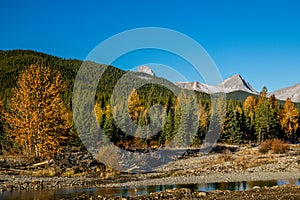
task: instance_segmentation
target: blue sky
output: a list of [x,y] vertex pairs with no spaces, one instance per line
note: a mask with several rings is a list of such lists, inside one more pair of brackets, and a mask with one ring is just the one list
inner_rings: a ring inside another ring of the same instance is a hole
[[[30,49],[47,53],[65,58],[74,58],[83,59],[102,41],[118,33],[129,29],[143,27],[162,27],[176,30],[189,36],[201,44],[210,55],[217,65],[223,78],[239,73],[254,86],[255,90],[260,90],[265,85],[270,91],[300,83],[300,2],[296,0],[268,1],[242,1],[220,0],[194,1],[166,0],[162,1],[154,0],[149,1],[133,0],[124,1],[120,0],[100,1],[35,1],[31,0],[25,1],[1,1],[0,6],[0,49]],[[135,66],[129,65],[145,61],[140,57],[147,56],[144,51],[143,55],[137,53],[136,57],[132,54],[115,62],[118,68],[128,69]],[[159,53],[146,61],[156,63]],[[185,68],[184,64],[174,67]],[[196,81],[192,76],[189,81]],[[192,70],[186,72],[192,74]]]

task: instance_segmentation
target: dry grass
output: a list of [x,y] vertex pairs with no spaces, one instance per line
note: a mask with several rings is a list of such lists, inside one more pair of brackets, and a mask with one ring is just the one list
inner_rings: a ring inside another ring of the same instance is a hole
[[219,164],[230,161],[232,158],[232,153],[228,151],[224,151],[218,158],[217,162],[215,162]]
[[246,162],[244,167],[245,169],[255,167],[261,166],[263,165],[275,163],[277,159],[276,158],[268,157],[257,157],[259,158],[252,159],[247,162]]

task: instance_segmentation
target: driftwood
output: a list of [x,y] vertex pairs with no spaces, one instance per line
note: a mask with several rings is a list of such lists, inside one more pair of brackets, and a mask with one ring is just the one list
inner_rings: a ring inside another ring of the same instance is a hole
[[38,163],[32,165],[32,167],[36,167],[44,165],[50,164],[54,162],[53,159],[52,159]]
[[18,166],[14,166],[14,168],[8,167],[0,167],[0,170],[13,171],[19,172],[23,172],[30,171],[27,169],[32,169],[37,167],[50,164],[54,162],[54,160],[52,159],[49,160],[33,164],[27,165]]
[[44,169],[50,167],[57,169],[57,171],[62,172],[68,169],[73,169],[76,173],[80,173],[84,171],[88,171],[94,167],[101,167],[104,171],[105,166],[101,163],[94,159],[92,155],[86,150],[72,149],[65,149],[64,151],[58,154],[54,155],[53,159],[47,160],[41,162],[35,163],[29,163],[24,160],[24,161],[17,158],[11,158],[8,160],[4,160],[2,161],[0,156],[0,171],[15,172],[22,172],[33,171],[37,169]]
[[32,171],[28,170],[20,169],[8,168],[0,167],[0,170],[7,171],[21,172],[28,172],[28,173]]

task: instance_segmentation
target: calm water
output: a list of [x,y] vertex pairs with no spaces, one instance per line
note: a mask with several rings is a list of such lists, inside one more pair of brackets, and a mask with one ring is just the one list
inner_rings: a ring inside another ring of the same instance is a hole
[[271,187],[276,185],[291,184],[296,185],[300,185],[300,180],[281,180],[277,181],[267,181],[245,182],[221,183],[199,184],[177,185],[146,186],[140,187],[133,187],[111,188],[79,188],[50,190],[34,191],[6,192],[0,193],[0,200],[25,200],[29,199],[42,200],[53,199],[70,198],[79,196],[82,194],[89,194],[96,195],[105,194],[121,196],[132,196],[151,193],[161,191],[168,189],[181,188],[188,188],[193,190],[202,191],[209,191],[218,189],[221,190],[232,190],[236,191],[241,190],[247,190],[252,188],[255,186],[261,186],[259,187],[267,186]]

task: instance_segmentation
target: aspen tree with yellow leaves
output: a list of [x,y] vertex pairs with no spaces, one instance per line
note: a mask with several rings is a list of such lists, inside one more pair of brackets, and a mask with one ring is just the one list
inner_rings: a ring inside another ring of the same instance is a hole
[[13,96],[8,103],[9,107],[8,111],[5,114],[5,119],[8,124],[7,130],[9,137],[15,145],[19,148],[20,152],[31,158],[35,157],[35,158],[40,159],[49,158],[56,154],[60,149],[60,142],[67,139],[65,134],[71,126],[71,116],[64,104],[60,96],[65,89],[65,84],[62,80],[59,72],[52,74],[49,68],[39,65],[32,65],[23,71],[20,75],[17,82],[17,87],[13,89]]

